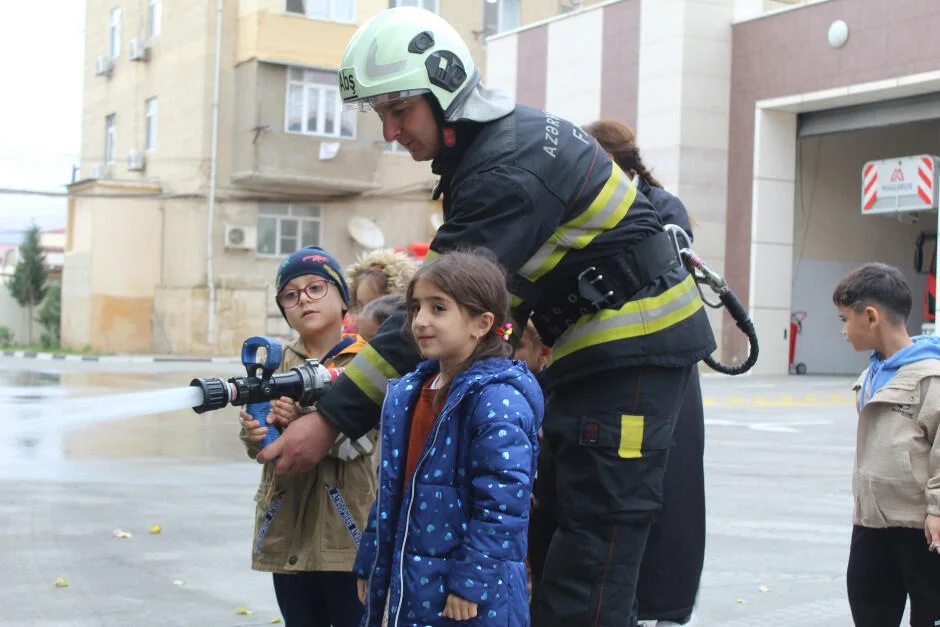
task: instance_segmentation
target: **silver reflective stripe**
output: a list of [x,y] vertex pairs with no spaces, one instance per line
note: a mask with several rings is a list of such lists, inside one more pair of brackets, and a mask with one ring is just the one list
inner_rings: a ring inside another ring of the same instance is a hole
[[[379,353],[367,345],[346,368],[344,372],[370,399],[378,405],[382,404],[386,391],[389,378],[396,378],[398,374],[391,365],[386,362]],[[381,362],[379,367],[371,359],[372,357]],[[383,373],[383,368],[389,372]]]
[[405,58],[391,63],[381,64],[377,63],[377,57],[378,39],[373,39],[368,52],[366,64],[367,73],[371,78],[376,78],[397,72],[404,68],[406,63]]
[[[546,262],[552,254],[560,249],[583,248],[595,237],[600,234],[599,230],[614,213],[623,201],[632,185],[619,168],[614,168],[610,177],[616,177],[616,185],[608,201],[600,208],[595,208],[593,204],[586,209],[586,213],[595,213],[583,224],[578,224],[579,216],[559,227],[546,242],[522,267],[519,273],[533,281],[539,277],[532,277]],[[588,240],[575,245],[578,238],[590,236]],[[573,222],[577,226],[571,226]]]

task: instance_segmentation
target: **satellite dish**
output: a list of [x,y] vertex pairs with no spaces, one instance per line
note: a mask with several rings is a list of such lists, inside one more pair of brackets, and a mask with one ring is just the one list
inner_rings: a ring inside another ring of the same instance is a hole
[[444,221],[443,214],[439,211],[434,211],[430,216],[430,222],[434,230],[436,231],[443,225]]
[[377,249],[385,246],[385,238],[384,234],[378,225],[370,219],[360,216],[355,216],[350,218],[347,224],[347,228],[350,235],[355,242],[367,249]]

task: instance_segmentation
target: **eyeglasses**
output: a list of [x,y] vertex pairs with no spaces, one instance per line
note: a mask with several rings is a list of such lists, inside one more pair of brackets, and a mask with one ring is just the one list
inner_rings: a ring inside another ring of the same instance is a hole
[[277,302],[285,309],[291,309],[299,304],[301,293],[305,294],[310,301],[317,301],[325,297],[328,291],[330,281],[321,279],[310,282],[300,290],[286,290],[281,292],[277,297]]

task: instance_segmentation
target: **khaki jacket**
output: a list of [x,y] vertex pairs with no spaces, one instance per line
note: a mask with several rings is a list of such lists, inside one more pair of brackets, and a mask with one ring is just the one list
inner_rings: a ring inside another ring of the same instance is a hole
[[[901,366],[890,381],[874,393],[859,412],[856,458],[853,478],[854,524],[874,528],[897,527],[922,528],[927,514],[940,515],[940,439],[937,432],[940,421],[940,360],[928,359]],[[867,370],[853,386],[858,398]]]
[[[377,439],[377,431],[372,431],[358,441],[367,443],[368,453],[346,462],[338,456],[328,456],[315,468],[308,472],[278,476],[274,472],[275,463],[266,464],[262,469],[261,480],[255,497],[256,507],[254,534],[251,547],[253,569],[277,573],[312,571],[351,571],[357,548],[330,495],[329,488],[337,489],[359,530],[365,529],[370,509],[376,495],[376,476],[371,453]],[[303,363],[306,353],[301,339],[284,348],[280,372],[285,372]],[[357,341],[325,364],[332,367],[344,367],[366,343],[357,337]],[[241,435],[250,457],[254,460],[259,449],[258,444],[248,440],[243,429]],[[335,455],[337,446],[330,452]]]

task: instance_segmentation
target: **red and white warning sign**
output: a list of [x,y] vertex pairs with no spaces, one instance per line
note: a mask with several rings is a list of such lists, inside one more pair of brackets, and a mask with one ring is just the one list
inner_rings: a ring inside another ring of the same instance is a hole
[[940,185],[940,158],[929,155],[914,156],[867,162],[862,169],[862,197],[861,208],[863,214],[877,214],[934,210],[938,208],[938,189]]

